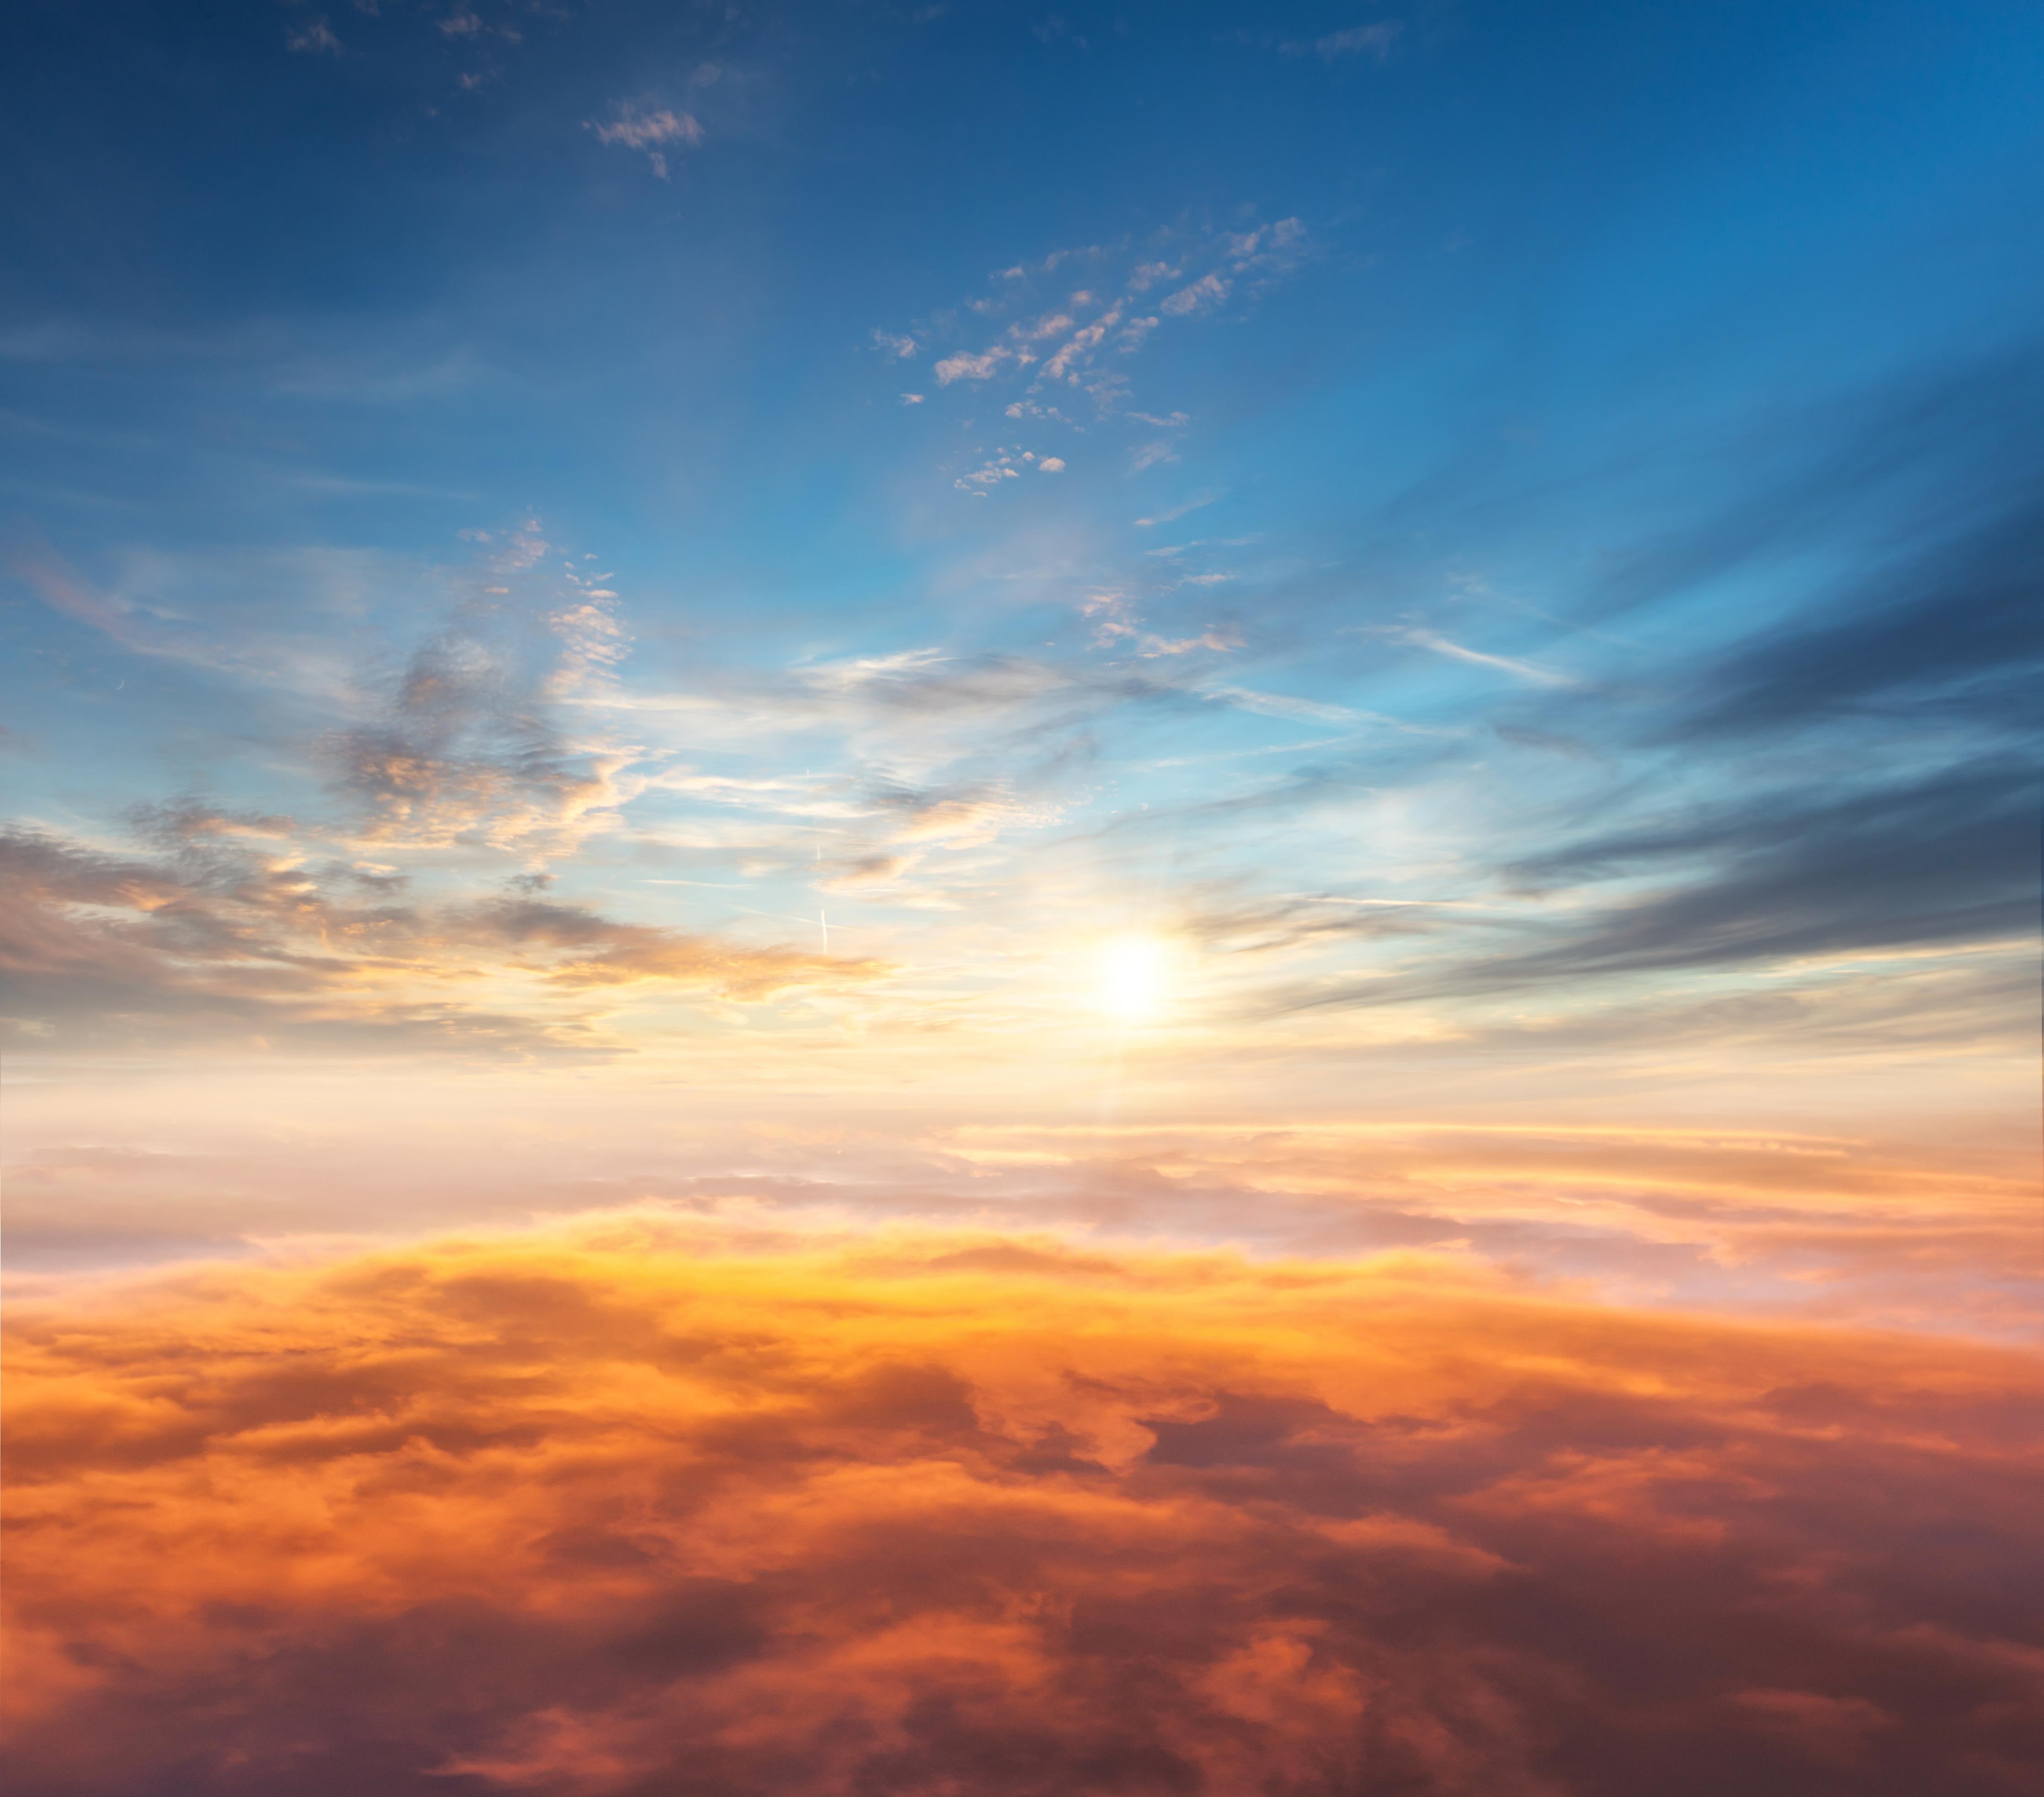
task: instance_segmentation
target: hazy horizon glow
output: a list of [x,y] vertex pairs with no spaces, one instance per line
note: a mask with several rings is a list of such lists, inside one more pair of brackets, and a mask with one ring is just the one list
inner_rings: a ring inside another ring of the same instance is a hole
[[2018,1797],[2044,1755],[2040,1355],[2038,679],[2044,659],[2043,30],[2006,6],[1009,6],[239,4],[210,13],[33,3],[8,28],[9,264],[0,278],[0,619],[7,633],[0,963],[5,963],[13,1787],[36,1797],[364,1791],[728,1797]]

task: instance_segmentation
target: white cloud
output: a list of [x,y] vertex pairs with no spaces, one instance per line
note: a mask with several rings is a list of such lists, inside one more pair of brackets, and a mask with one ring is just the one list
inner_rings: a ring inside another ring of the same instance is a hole
[[1145,659],[1176,656],[1201,649],[1224,653],[1242,647],[1242,638],[1230,627],[1216,627],[1193,637],[1173,639],[1147,634],[1137,652]]
[[1176,506],[1152,516],[1135,520],[1135,528],[1147,528],[1174,520],[1213,502],[1220,496],[1214,493],[1203,493]]
[[1010,336],[1020,340],[1033,341],[1060,335],[1072,328],[1074,320],[1065,313],[1056,313],[1045,317],[1029,324],[1016,324],[1010,327]]
[[1071,371],[1074,363],[1085,357],[1121,320],[1120,307],[1115,305],[1093,323],[1076,332],[1044,366],[1044,378],[1052,379],[1065,379],[1076,384],[1077,378]]
[[1185,428],[1189,422],[1188,415],[1182,411],[1175,411],[1166,417],[1142,412],[1131,412],[1126,415],[1134,420],[1164,428]]
[[874,684],[916,674],[943,663],[948,659],[940,648],[930,647],[897,651],[891,655],[860,658],[843,662],[817,663],[800,671],[808,683],[828,690],[849,691]]
[[903,393],[900,397],[900,402],[905,405],[920,405],[924,402],[924,397],[922,394]]
[[634,149],[670,142],[701,143],[704,134],[701,127],[691,114],[676,114],[667,109],[642,117],[628,108],[623,109],[618,120],[607,125],[594,126],[601,143],[622,144]]
[[1047,473],[1056,473],[1064,471],[1066,465],[1062,459],[1056,456],[1045,457],[1039,464],[1039,471]]
[[894,359],[899,360],[909,359],[916,355],[918,346],[913,336],[891,333],[876,328],[870,332],[873,341]]
[[594,130],[601,143],[644,152],[655,175],[663,181],[669,177],[666,155],[657,146],[676,144],[696,146],[704,140],[705,132],[694,116],[664,109],[651,114],[640,114],[632,106],[620,106],[617,119],[602,126],[585,121],[585,128]]
[[1523,662],[1474,651],[1425,629],[1389,628],[1372,632],[1466,662],[1496,669],[1534,684],[1554,687],[1571,687],[1580,683],[1572,677],[1553,672]]
[[961,352],[937,362],[934,369],[939,383],[946,386],[962,378],[982,381],[991,377],[1002,361],[1012,359],[1013,352],[1003,346],[997,345],[978,355]]
[[1094,621],[1093,642],[1097,647],[1108,647],[1117,639],[1135,635],[1143,619],[1134,612],[1127,595],[1117,589],[1105,589],[1087,595],[1079,604],[1081,616]]
[[1131,294],[1140,293],[1162,281],[1177,278],[1182,270],[1162,260],[1142,264],[1132,272],[1129,280],[1128,290]]
[[1123,353],[1131,353],[1139,348],[1149,333],[1158,327],[1160,321],[1156,314],[1132,318],[1120,333],[1116,347]]
[[1132,452],[1131,472],[1139,473],[1158,464],[1178,460],[1175,451],[1168,442],[1158,440],[1139,446]]
[[1166,298],[1160,305],[1164,312],[1183,317],[1216,306],[1225,300],[1229,290],[1229,283],[1212,271]]
[[1362,721],[1366,715],[1343,706],[1231,686],[1216,685],[1201,689],[1208,696],[1238,708],[1257,713],[1297,721],[1349,724]]
[[[955,480],[954,486],[978,497],[986,497],[986,491],[1006,479],[1019,478],[1016,452],[1003,449],[979,468]],[[1033,456],[1025,453],[1021,459],[1033,461]]]

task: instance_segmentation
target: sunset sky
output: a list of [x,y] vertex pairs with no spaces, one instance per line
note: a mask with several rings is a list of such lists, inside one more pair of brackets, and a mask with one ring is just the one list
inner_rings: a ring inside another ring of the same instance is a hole
[[29,0],[6,25],[0,420],[6,1219],[16,1514],[17,1772],[29,1797],[348,1791],[898,1797],[1590,1797],[2020,1793],[2044,1746],[2037,716],[2044,642],[2044,19],[2016,4],[1085,4],[317,0],[190,6]]

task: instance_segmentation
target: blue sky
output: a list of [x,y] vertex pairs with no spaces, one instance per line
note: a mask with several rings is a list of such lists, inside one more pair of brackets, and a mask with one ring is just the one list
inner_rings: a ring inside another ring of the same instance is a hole
[[2044,391],[2038,21],[2019,6],[432,6],[29,7],[3,125],[12,170],[0,359],[17,1065],[68,1091],[114,1069],[239,1081],[313,1066],[458,1081],[477,1068],[594,1069],[759,1101],[915,1091],[951,1116],[1146,1115],[1400,1106],[1466,1115],[1677,1115],[1833,1125],[1888,1107],[1938,1136],[2013,1128],[2034,1070],[2037,405]]

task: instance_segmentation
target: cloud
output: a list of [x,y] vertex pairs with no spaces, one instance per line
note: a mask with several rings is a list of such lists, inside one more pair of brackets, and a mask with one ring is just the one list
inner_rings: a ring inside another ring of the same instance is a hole
[[621,108],[617,119],[609,125],[586,126],[595,130],[599,140],[606,144],[621,144],[635,149],[672,143],[700,144],[704,134],[700,124],[691,116],[663,109],[649,115],[640,115],[630,107]]
[[1065,471],[1066,464],[1063,459],[1055,456],[1049,456],[1043,459],[1038,464],[1039,471],[1044,473],[1058,473]]
[[[1072,328],[1074,321],[1069,313],[1058,312],[1047,315],[1027,324],[1019,323],[1010,327],[1010,336],[1022,342],[1035,342],[1061,335]],[[1074,301],[1078,301],[1082,296],[1074,295]]]
[[1213,697],[1237,708],[1297,721],[1346,725],[1360,722],[1367,715],[1343,706],[1230,685],[1222,685],[1203,689]]
[[141,655],[170,653],[132,609],[109,601],[94,590],[64,558],[42,542],[25,542],[10,545],[6,563],[7,572],[31,588],[51,609],[102,632],[124,648]]
[[835,862],[830,878],[822,883],[824,889],[833,892],[856,892],[889,886],[897,882],[916,865],[913,857],[875,852]]
[[1516,863],[1507,872],[1529,885],[1596,879],[1632,880],[1672,862],[1701,866],[1692,877],[1582,918],[1565,942],[1469,970],[1469,978],[1517,979],[1682,967],[2027,936],[2037,925],[2038,776],[2026,762],[1996,758],[1823,800],[1779,793],[1641,828],[1589,837]]
[[629,105],[621,105],[613,121],[602,125],[585,121],[585,129],[594,130],[599,142],[645,152],[651,170],[659,179],[667,180],[670,173],[663,147],[673,145],[694,147],[703,142],[705,133],[699,121],[691,114],[664,109],[646,115]]
[[[99,631],[130,653],[165,659],[226,677],[240,691],[207,684],[241,713],[241,724],[285,698],[314,716],[348,708],[348,659],[332,635],[332,620],[378,588],[409,609],[432,609],[444,591],[444,576],[406,557],[316,544],[263,548],[181,550],[136,544],[102,554],[106,574],[89,581],[43,542],[6,542],[0,532],[0,551],[8,567],[53,609]],[[295,595],[292,606],[277,606],[275,594],[286,587]]]
[[328,1052],[402,1050],[486,1054],[624,1050],[627,1039],[601,1030],[573,996],[609,988],[700,993],[739,1004],[761,1004],[801,989],[856,989],[890,971],[877,960],[835,958],[612,920],[586,906],[519,898],[417,900],[405,878],[356,861],[312,861],[291,819],[230,814],[191,802],[139,811],[135,825],[154,853],[122,857],[46,834],[0,834],[0,966],[8,977],[7,1019],[41,1051],[154,1051],[209,1043]]
[[1516,1292],[1436,1258],[1270,1264],[1078,1250],[1055,1238],[905,1230],[847,1240],[730,1237],[656,1211],[594,1219],[571,1231],[468,1237],[290,1269],[213,1268],[141,1288],[9,1308],[10,1498],[23,1553],[10,1571],[11,1767],[25,1797],[107,1797],[164,1785],[209,1794],[547,1791],[624,1797],[674,1779],[717,1793],[1095,1790],[1631,1797],[1642,1789],[2015,1797],[2044,1741],[2033,1580],[2040,1560],[2034,1356],[1934,1340],[1648,1316]]
[[1550,687],[1570,687],[1578,684],[1573,678],[1518,660],[1473,650],[1426,629],[1400,627],[1371,627],[1366,633],[1382,636],[1473,665],[1496,669],[1533,685]]
[[1162,524],[1173,522],[1213,502],[1221,496],[1210,492],[1198,494],[1174,507],[1135,520],[1135,528],[1151,528]]
[[900,402],[905,405],[915,405],[924,403],[924,394],[912,393],[903,393],[900,397]]
[[324,15],[311,19],[302,27],[290,33],[287,36],[287,48],[293,52],[340,56],[344,48]]
[[1330,63],[1344,56],[1367,55],[1382,63],[1403,28],[1401,21],[1385,21],[1352,27],[1325,35],[1308,43],[1290,41],[1281,45],[1281,53],[1289,56],[1315,55]]
[[973,847],[993,839],[1004,828],[1028,820],[1028,814],[1006,791],[993,788],[917,789],[898,786],[876,789],[874,797],[894,820],[888,833],[892,842],[914,843],[944,843],[953,847]]
[[1117,305],[1110,308],[1092,323],[1076,331],[1043,365],[1043,378],[1048,380],[1063,380],[1074,385],[1079,384],[1075,367],[1083,363],[1122,320],[1121,309]]
[[983,497],[986,490],[1008,479],[1019,478],[1023,467],[1035,459],[1032,454],[1005,447],[979,467],[955,478],[954,486],[965,491],[975,492]]
[[1743,642],[1708,674],[1704,700],[1671,723],[1670,732],[1687,739],[1722,739],[1891,715],[1899,703],[1949,711],[1986,722],[2023,718],[2044,662],[2044,628],[2035,601],[2044,563],[2044,506],[2027,496],[1849,585],[1812,616]]
[[559,716],[561,702],[606,694],[631,646],[611,588],[588,586],[571,573],[555,581],[535,574],[551,547],[529,522],[483,564],[482,576],[517,585],[486,585],[411,655],[400,674],[386,683],[373,718],[333,731],[320,751],[340,790],[359,810],[352,830],[362,842],[482,845],[543,860],[572,852],[639,789],[630,751],[566,735]]
[[919,345],[913,336],[890,333],[876,328],[871,332],[872,341],[894,360],[911,359],[918,351]]
[[[1112,416],[1127,399],[1129,377],[1117,368],[1101,369],[1102,356],[1132,356],[1168,318],[1195,316],[1224,304],[1240,279],[1247,293],[1258,293],[1294,269],[1303,259],[1305,227],[1298,217],[1289,217],[1246,232],[1199,233],[1172,262],[1153,258],[1129,270],[1122,298],[1107,298],[1111,289],[1105,282],[1072,290],[1066,299],[1009,322],[1005,340],[977,351],[959,348],[936,364],[939,385],[1033,371],[1023,397],[1009,402],[1009,417],[1060,417],[1056,410],[1035,403],[1050,383],[1076,388],[1092,399],[1099,417]],[[999,314],[1034,296],[1033,282],[1073,257],[1103,263],[1116,253],[1097,247],[1054,253],[1034,263],[1019,263],[993,275],[1007,291],[967,300],[964,309],[974,315]],[[1140,313],[1137,297],[1201,262],[1220,263],[1163,299],[1157,313]],[[939,336],[955,328],[956,312],[936,313],[930,328]],[[911,341],[877,332],[874,338],[883,344]],[[1105,301],[1105,308],[1084,324],[1075,321]],[[1174,424],[1183,423],[1183,413],[1171,413]]]
[[984,380],[990,378],[1002,362],[1012,359],[1014,352],[998,344],[977,355],[961,352],[943,359],[936,363],[934,370],[940,385],[948,385],[959,379]]
[[[2044,1285],[2032,1151],[2020,1138],[1996,1143],[1965,1124],[1963,1146],[1874,1138],[1855,1115],[1848,1135],[1704,1125],[1316,1120],[1303,1081],[1293,1110],[1242,1114],[1232,1086],[1184,1119],[1143,1125],[971,1122],[908,1136],[872,1112],[870,1082],[856,1077],[843,1105],[812,1103],[812,1128],[789,1133],[772,1089],[703,1112],[683,1152],[651,1154],[630,1082],[592,1089],[555,1077],[558,1055],[515,1076],[500,1057],[488,1086],[441,1082],[430,1112],[402,1133],[337,1128],[317,1092],[293,1076],[237,1080],[238,1119],[191,1100],[217,1073],[187,1066],[188,1081],[102,1115],[49,1107],[57,1081],[16,1095],[6,1197],[10,1297],[48,1269],[117,1256],[243,1251],[250,1236],[445,1227],[610,1206],[624,1190],[748,1225],[771,1215],[785,1227],[943,1227],[1022,1219],[1032,1230],[1326,1258],[1423,1249],[1552,1272],[1578,1295],[1654,1308],[2031,1341]],[[1397,947],[1473,935],[1497,908],[1419,893],[1404,901],[1308,891],[1270,895],[1214,889],[1182,895],[1170,927],[1190,956],[1273,966],[1316,945]],[[1694,1001],[1604,1019],[1603,1037],[1535,1027],[1386,1031],[1376,1069],[1418,1073],[1425,1086],[1464,1079],[1473,1059],[1500,1050],[1554,1063],[1592,1040],[1652,1042],[1681,1057],[1705,1038],[1722,1054],[1804,1054],[1816,1037],[1789,1005],[1750,1008],[1736,1031]],[[1982,1032],[1902,966],[1886,969],[1879,1004],[1977,1050]],[[353,1070],[356,1106],[371,1115],[410,1104],[416,1066]],[[2032,959],[2014,948],[1998,964],[2019,983],[2010,1032],[2034,1031]],[[1822,1024],[1840,1041],[1899,1039],[1862,1008]],[[874,846],[823,862],[824,883],[872,854],[911,862],[930,845]],[[857,1000],[859,1016],[878,1021],[898,1001],[878,985]],[[919,893],[908,866],[887,890],[890,904]],[[1338,1090],[1376,1079],[1345,1062]],[[498,1127],[509,1107],[522,1121],[515,1138]],[[818,939],[815,907],[798,921]]]
[[857,985],[891,971],[878,961],[837,959],[787,950],[745,947],[661,927],[613,922],[583,907],[555,904],[535,900],[505,900],[475,909],[456,921],[486,941],[501,941],[521,951],[556,951],[536,962],[528,961],[549,985],[576,990],[650,985],[701,989],[738,1003],[760,1003],[805,987]]
[[1216,652],[1227,652],[1243,647],[1243,637],[1231,627],[1215,627],[1190,637],[1169,639],[1156,635],[1146,636],[1139,652],[1147,657],[1174,656],[1202,649]]
[[[2034,341],[2004,353],[1920,369],[1765,424],[1706,453],[1733,461],[1738,474],[1724,502],[1703,509],[1686,528],[1650,536],[1629,554],[1614,557],[1590,593],[1585,618],[1605,620],[1691,597],[1731,578],[1767,583],[1820,547],[1842,570],[1815,589],[1797,570],[1796,616],[1780,629],[1750,637],[1723,670],[1742,695],[1719,724],[1743,716],[1769,728],[1796,715],[1835,718],[1892,691],[1928,700],[1961,680],[1984,682],[2013,655],[2017,671],[2036,665],[2044,632],[2023,630],[2009,596],[2033,578],[2044,533],[2044,509],[2037,497],[2044,459],[2031,423],[2044,397],[2044,351]],[[1815,681],[1812,704],[1797,707],[1792,693],[1803,681]],[[2011,697],[2004,689],[1981,693],[2000,711]],[[1673,470],[1685,486],[1696,484],[1693,466]],[[1941,632],[1930,620],[1940,612],[1952,628]],[[1765,677],[1778,653],[1781,674]]]
[[1211,271],[1194,282],[1166,297],[1160,303],[1160,310],[1177,316],[1185,316],[1212,309],[1226,300],[1230,283]]

